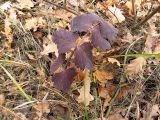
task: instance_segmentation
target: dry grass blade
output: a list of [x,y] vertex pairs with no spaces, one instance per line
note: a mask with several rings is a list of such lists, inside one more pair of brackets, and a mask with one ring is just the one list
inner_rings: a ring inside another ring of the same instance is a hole
[[11,80],[12,80],[15,85],[19,90],[22,95],[29,101],[31,101],[31,96],[27,95],[20,85],[15,79],[16,78],[12,77],[12,75],[7,71],[5,67],[3,67],[0,63],[0,66]]

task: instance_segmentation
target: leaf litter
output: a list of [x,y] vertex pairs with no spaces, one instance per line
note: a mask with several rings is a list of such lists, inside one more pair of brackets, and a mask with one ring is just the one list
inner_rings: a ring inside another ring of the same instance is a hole
[[[135,42],[135,44],[129,48],[128,54],[160,54],[159,33],[159,18],[157,14],[145,23],[142,28],[138,28],[137,31],[132,31],[130,26],[134,25],[138,22],[144,19],[144,17],[157,7],[159,1],[149,2],[151,1],[135,1],[135,7],[133,8],[131,1],[122,1],[116,0],[102,1],[87,1],[89,0],[78,1],[68,0],[64,8],[62,0],[52,2],[58,6],[53,6],[44,1],[30,0],[18,0],[0,3],[1,17],[0,31],[2,36],[0,36],[0,64],[7,62],[6,68],[18,81],[27,94],[31,96],[35,100],[41,101],[40,99],[45,92],[49,92],[46,102],[39,102],[36,110],[31,108],[34,106],[30,104],[23,108],[16,111],[11,108],[16,105],[22,104],[27,101],[21,95],[14,85],[1,70],[0,81],[0,110],[2,119],[8,119],[9,114],[14,119],[49,119],[65,119],[63,114],[67,113],[72,119],[81,119],[85,118],[94,119],[131,119],[136,119],[137,101],[140,106],[139,110],[142,115],[139,119],[159,119],[159,94],[157,94],[159,90],[159,58],[147,58],[143,56],[135,57],[136,56],[127,57],[126,62],[128,64],[123,64],[124,57],[122,56],[115,58],[116,55],[124,55],[127,47]],[[15,63],[22,61],[33,67],[19,66],[10,63],[11,60]],[[130,109],[129,118],[125,118],[125,113]],[[152,101],[147,98],[149,93],[154,97]],[[112,113],[117,107],[120,108],[120,112]],[[140,41],[135,41],[139,36],[144,36]],[[73,10],[80,15],[74,15],[71,11]],[[138,94],[137,99],[133,99],[133,96]],[[146,95],[147,86],[150,89]],[[106,118],[106,112],[110,114]],[[157,83],[155,86],[150,82]],[[150,110],[146,107],[151,105]],[[144,115],[149,112],[149,116]],[[133,106],[129,107],[132,102]],[[135,17],[134,13],[138,14]],[[117,92],[120,87],[119,93]],[[65,103],[67,103],[67,109]],[[5,107],[5,110],[1,109]]]

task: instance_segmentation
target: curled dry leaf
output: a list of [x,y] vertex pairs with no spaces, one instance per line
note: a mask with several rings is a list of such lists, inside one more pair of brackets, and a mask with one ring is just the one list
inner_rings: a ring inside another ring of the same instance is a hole
[[120,23],[124,21],[125,19],[124,15],[123,15],[121,10],[115,6],[109,6],[108,8],[109,12],[109,16],[110,16],[112,22],[115,23]]
[[44,37],[43,40],[43,52],[42,50],[41,55],[48,55],[50,53],[54,52],[57,57],[58,57],[59,54],[58,53],[57,45],[53,42],[51,37],[53,36],[49,35],[46,37],[48,38]]
[[94,98],[90,93],[90,80],[91,82],[89,75],[89,70],[86,70],[85,68],[84,72],[85,76],[84,77],[84,85],[79,91],[80,94],[76,100],[79,102],[77,103],[82,103],[86,105],[87,107],[89,105],[90,101],[93,101],[94,99]]
[[112,63],[112,64],[116,63],[119,67],[120,66],[120,62],[114,58],[108,58],[108,62]]
[[143,57],[137,57],[136,59],[132,60],[131,60],[130,64],[127,65],[126,69],[126,73],[131,76],[131,75],[135,75],[141,72],[143,72],[143,66],[146,65],[146,59]]
[[112,72],[106,71],[101,69],[97,69],[93,74],[95,79],[96,79],[102,83],[104,83],[104,84],[108,82],[108,80],[110,80],[114,78],[114,76]]

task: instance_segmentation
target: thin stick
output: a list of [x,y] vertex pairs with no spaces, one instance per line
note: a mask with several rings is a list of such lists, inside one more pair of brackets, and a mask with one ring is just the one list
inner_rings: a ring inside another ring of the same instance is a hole
[[148,21],[149,19],[157,13],[160,12],[160,4],[156,9],[152,10],[154,11],[152,12],[147,16],[140,22],[136,25],[135,26],[134,25],[132,29],[134,30],[138,28]]
[[49,1],[45,0],[44,1],[46,2],[53,5],[53,6],[57,6],[55,7],[61,8],[67,11],[76,15],[80,15],[79,14],[71,9],[67,8],[63,6],[58,5]]

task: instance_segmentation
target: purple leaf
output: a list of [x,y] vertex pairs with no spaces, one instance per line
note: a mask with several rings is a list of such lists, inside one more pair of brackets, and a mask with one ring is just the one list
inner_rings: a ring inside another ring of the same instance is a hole
[[71,23],[71,29],[73,32],[77,32],[75,31],[80,32],[87,32],[89,29],[90,28],[92,27],[93,23],[97,21],[97,22],[100,21],[101,18],[98,16],[92,13],[88,13],[90,14],[86,14],[78,16],[73,19]]
[[100,26],[98,25],[96,26],[95,27],[92,31],[92,35],[91,36],[93,45],[97,47],[99,47],[103,50],[110,49],[111,47],[110,43],[101,36],[100,30]]
[[81,45],[76,47],[75,52],[75,64],[76,66],[82,68],[80,69],[85,69],[86,68],[90,70],[94,69],[93,68],[93,62],[92,58],[93,60],[92,54],[92,50],[91,52],[92,48],[92,47],[90,43],[84,43]]
[[115,40],[117,36],[118,31],[111,23],[107,22],[106,23],[103,19],[104,22],[101,22],[100,25],[100,29],[102,37],[104,37],[106,39],[111,40]]
[[55,72],[58,68],[64,64],[65,60],[65,54],[59,54],[59,55],[56,59],[51,65],[50,67],[50,71],[51,73]]
[[94,23],[96,23],[100,24],[100,33],[104,39],[113,40],[115,40],[117,35],[117,30],[113,25],[108,22],[107,22],[103,19],[97,15],[93,13],[90,13],[86,15],[81,15],[74,18],[71,23],[71,30],[74,32],[86,32],[90,29],[92,28],[93,29],[92,27],[94,27]]
[[71,48],[75,47],[75,42],[78,38],[78,35],[72,32],[62,29],[61,29],[59,30],[58,30],[53,33],[53,40],[57,45],[59,53],[65,53],[71,49]]
[[75,76],[76,76],[77,72],[76,72],[75,68],[71,68],[67,69],[59,73],[56,73],[52,78],[53,81],[56,87],[64,92],[68,92],[68,90],[69,90],[71,85],[73,81]]

